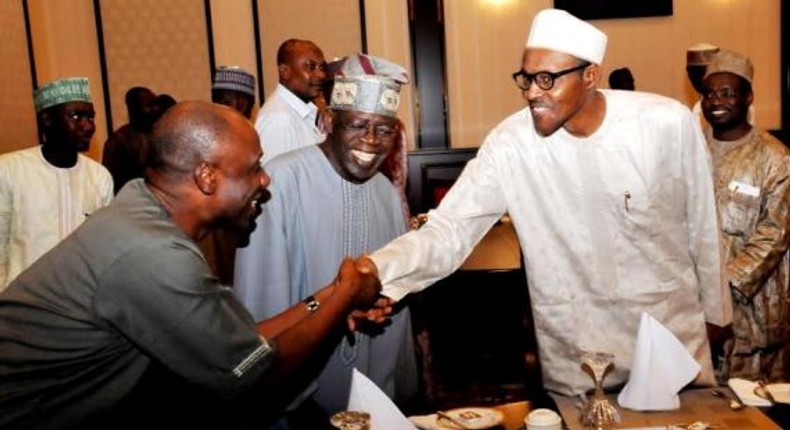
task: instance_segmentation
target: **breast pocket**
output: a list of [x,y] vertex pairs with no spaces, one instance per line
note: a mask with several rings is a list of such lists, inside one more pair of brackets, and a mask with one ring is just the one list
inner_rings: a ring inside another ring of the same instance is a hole
[[745,235],[750,233],[759,215],[760,207],[760,201],[759,190],[753,187],[746,190],[736,185],[731,185],[727,189],[720,192],[719,201],[719,206],[722,228],[725,233],[733,235]]

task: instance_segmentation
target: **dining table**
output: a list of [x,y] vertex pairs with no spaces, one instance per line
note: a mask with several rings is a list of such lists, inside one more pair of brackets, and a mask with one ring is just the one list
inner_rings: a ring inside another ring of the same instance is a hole
[[[671,425],[686,428],[691,424],[697,422],[708,423],[712,429],[764,430],[782,430],[782,428],[769,418],[761,409],[751,406],[746,406],[737,410],[730,407],[730,399],[736,396],[728,387],[719,387],[718,391],[726,393],[726,397],[716,396],[712,394],[711,388],[693,388],[679,392],[680,406],[677,410],[661,411],[638,411],[617,407],[621,421],[617,424],[616,429],[655,429],[666,428]],[[579,398],[550,394],[554,400],[568,430],[579,430],[583,429],[580,418],[581,411]],[[612,404],[617,406],[616,394],[608,394],[607,396]]]

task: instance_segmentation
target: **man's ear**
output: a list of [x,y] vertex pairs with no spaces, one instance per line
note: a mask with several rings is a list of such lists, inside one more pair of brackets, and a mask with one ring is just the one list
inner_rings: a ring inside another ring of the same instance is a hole
[[333,130],[333,125],[335,121],[335,114],[332,109],[326,108],[320,118],[323,124],[324,130],[331,131]]
[[588,88],[597,88],[600,82],[602,74],[600,66],[596,64],[592,64],[584,69],[583,76],[585,83]]
[[289,66],[285,64],[281,64],[279,65],[278,66],[278,74],[280,82],[286,81],[289,77],[290,71]]
[[203,161],[194,168],[193,177],[196,185],[203,194],[210,195],[216,191],[217,185],[217,179],[216,170],[212,165],[205,161]]
[[44,110],[39,114],[40,116],[40,124],[46,129],[50,128],[53,124],[53,119],[52,114],[53,113],[48,110]]

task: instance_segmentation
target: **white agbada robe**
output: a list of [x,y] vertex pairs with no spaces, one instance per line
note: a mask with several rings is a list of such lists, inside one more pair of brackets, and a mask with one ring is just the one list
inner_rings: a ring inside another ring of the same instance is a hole
[[320,131],[316,123],[318,110],[316,105],[311,102],[304,102],[282,84],[278,84],[275,90],[262,106],[257,115],[255,122],[255,128],[259,135],[264,154],[261,163],[266,164],[277,155],[307,146],[322,142],[326,135]]
[[[397,192],[387,178],[379,173],[364,183],[355,185],[339,176],[318,146],[311,146],[284,154],[267,164],[266,169],[272,179],[271,198],[264,206],[248,246],[237,251],[234,293],[258,321],[274,316],[332,282],[344,257],[349,256],[353,258],[381,247],[405,231],[406,223]],[[356,367],[392,398],[406,398],[416,393],[417,375],[409,311],[403,308],[383,333],[373,337],[356,333],[354,346],[343,340],[318,378],[314,397],[330,414],[345,409],[349,393],[352,369]]]
[[60,168],[52,165],[43,158],[40,145],[0,156],[0,291],[42,255],[48,251],[80,225],[91,213],[108,204],[113,196],[113,183],[110,174],[102,165],[83,155],[78,155],[77,162],[72,168]]
[[580,355],[584,350],[614,353],[616,366],[604,382],[609,386],[626,382],[641,313],[647,312],[676,334],[703,368],[698,383],[715,383],[704,321],[725,326],[732,318],[729,294],[721,282],[716,210],[709,157],[701,130],[690,110],[676,101],[648,93],[601,90],[606,99],[606,117],[597,131],[587,138],[577,138],[562,129],[545,138],[536,134],[528,108],[509,117],[494,129],[436,210],[430,212],[428,224],[403,236],[371,255],[379,270],[385,295],[398,299],[411,292],[422,290],[456,270],[494,222],[507,212],[513,221],[523,252],[545,388],[571,396],[593,387],[591,377],[580,368]]

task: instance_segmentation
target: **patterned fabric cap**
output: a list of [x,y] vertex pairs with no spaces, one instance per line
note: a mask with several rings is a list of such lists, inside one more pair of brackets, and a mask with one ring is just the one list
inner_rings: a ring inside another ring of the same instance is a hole
[[359,53],[330,63],[327,68],[335,79],[330,104],[331,109],[344,110],[351,110],[378,114],[391,117],[396,117],[399,103],[401,85],[409,82],[408,74],[404,68],[396,64],[380,58]]
[[753,79],[754,69],[752,63],[749,58],[738,53],[726,50],[720,50],[713,56],[712,61],[708,64],[704,78],[716,73],[731,73],[744,78],[751,84]]
[[253,75],[241,68],[236,66],[230,67],[224,66],[220,66],[216,72],[214,81],[211,89],[219,89],[232,90],[244,93],[254,97],[255,95],[255,79]]
[[92,102],[90,95],[88,79],[84,77],[71,77],[52,81],[36,89],[33,94],[36,114],[50,107],[73,101]]
[[705,66],[709,64],[714,54],[719,51],[719,47],[705,43],[699,43],[692,46],[687,49],[687,65]]
[[592,25],[578,18],[563,10],[557,9],[544,9],[534,16],[525,48],[537,48],[546,49],[571,55],[575,57],[598,65],[602,63],[606,50],[608,38],[604,33]]

